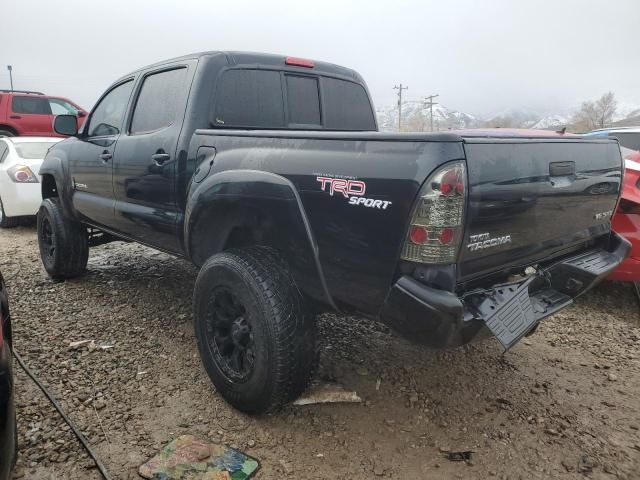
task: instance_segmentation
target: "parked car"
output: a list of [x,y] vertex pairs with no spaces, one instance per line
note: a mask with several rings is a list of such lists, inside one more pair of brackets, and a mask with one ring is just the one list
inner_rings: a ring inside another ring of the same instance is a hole
[[622,196],[612,222],[612,229],[631,242],[632,247],[629,257],[608,277],[612,280],[640,282],[640,152],[627,150],[623,146],[622,151],[625,156],[625,175]]
[[6,137],[0,139],[0,228],[8,228],[17,226],[21,216],[36,216],[42,199],[38,173],[43,160],[49,148],[58,142],[61,138],[41,137]]
[[[49,276],[62,279],[80,275],[86,268],[89,247],[115,239],[133,240],[190,260],[200,268],[193,299],[197,343],[205,367],[219,393],[235,407],[251,414],[267,411],[296,398],[306,387],[316,364],[315,313],[329,310],[381,318],[410,339],[432,347],[451,347],[493,335],[509,349],[544,318],[560,310],[611,272],[628,253],[629,243],[610,231],[610,219],[619,197],[623,159],[614,139],[491,131],[427,134],[378,133],[374,111],[364,80],[352,70],[327,63],[274,55],[209,51],[148,66],[119,79],[102,96],[79,133],[73,116],[57,116],[54,123],[58,133],[72,136],[51,148],[41,168],[43,202],[38,214],[38,237],[42,261]],[[589,191],[605,177],[614,187]],[[526,208],[512,209],[516,197],[527,197]]]
[[611,280],[640,282],[640,127],[621,127],[619,128],[602,129],[591,132],[586,136],[595,137],[613,137],[619,139],[622,155],[625,161],[625,177],[621,199],[612,221],[612,228],[630,242],[632,246],[629,257],[608,277]]
[[14,404],[14,393],[12,367],[12,339],[11,320],[6,289],[0,272],[0,480],[8,480],[16,458],[17,435],[16,422],[16,416]]
[[640,126],[635,127],[621,127],[600,129],[587,133],[586,136],[593,137],[600,137],[605,136],[617,138],[621,146],[629,150],[636,151],[640,151]]
[[40,92],[11,90],[0,90],[0,137],[23,136],[61,136],[53,130],[53,120],[55,115],[64,114],[76,116],[79,129],[82,125],[88,112],[67,98],[46,95]]

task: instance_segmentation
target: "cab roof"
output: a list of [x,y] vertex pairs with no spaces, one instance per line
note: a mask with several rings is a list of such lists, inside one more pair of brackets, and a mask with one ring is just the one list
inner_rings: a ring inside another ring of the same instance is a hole
[[[131,72],[125,76],[129,76],[150,68],[159,67],[164,65],[187,60],[220,55],[225,55],[230,65],[265,66],[274,66],[289,70],[305,71],[311,73],[335,75],[349,77],[360,82],[363,81],[362,77],[354,70],[330,63],[297,57],[283,55],[253,52],[231,51],[204,51],[190,54],[161,61],[151,64]],[[314,67],[309,67],[287,64],[287,59],[303,60],[311,63]]]

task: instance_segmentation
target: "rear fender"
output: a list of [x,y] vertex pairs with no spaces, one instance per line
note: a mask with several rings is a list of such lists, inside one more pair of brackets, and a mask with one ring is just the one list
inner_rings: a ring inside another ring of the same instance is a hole
[[217,173],[208,177],[201,183],[192,183],[185,212],[184,233],[186,254],[196,266],[202,265],[210,256],[229,248],[254,244],[267,245],[277,249],[287,262],[298,288],[312,298],[335,309],[335,305],[328,291],[318,256],[318,249],[303,206],[297,191],[291,181],[281,176],[268,172],[249,170],[234,170]]

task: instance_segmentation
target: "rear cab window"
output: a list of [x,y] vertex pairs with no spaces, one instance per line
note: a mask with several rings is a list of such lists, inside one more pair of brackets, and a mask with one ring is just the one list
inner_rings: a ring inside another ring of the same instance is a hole
[[321,74],[311,74],[255,68],[235,68],[224,71],[218,81],[211,120],[212,126],[220,128],[240,128],[375,131],[376,127],[372,106],[365,88],[357,82]]
[[320,101],[318,83],[318,78],[294,75],[285,75],[286,82],[287,102],[289,118],[289,124],[296,125],[321,126]]

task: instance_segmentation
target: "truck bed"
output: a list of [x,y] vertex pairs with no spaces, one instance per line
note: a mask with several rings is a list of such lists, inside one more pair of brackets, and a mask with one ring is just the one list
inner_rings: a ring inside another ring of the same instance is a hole
[[[457,264],[453,268],[454,284],[519,269],[542,260],[549,261],[568,252],[579,250],[598,237],[609,233],[608,213],[614,210],[620,186],[621,162],[617,142],[609,140],[586,140],[579,137],[535,132],[527,136],[509,131],[489,131],[427,134],[403,134],[368,132],[351,132],[205,129],[196,131],[190,151],[206,145],[217,149],[211,174],[229,169],[265,170],[288,178],[298,191],[315,239],[329,290],[336,304],[372,314],[381,306],[389,287],[406,266],[399,259],[411,212],[421,187],[433,170],[448,162],[466,158],[469,188],[467,195],[465,229]],[[387,209],[367,208],[365,204],[351,204],[347,194],[325,192],[319,178],[353,179],[367,185],[364,197],[388,203]],[[445,275],[433,274],[430,282],[434,287],[452,289],[450,268]],[[484,242],[479,248],[470,245]]]

